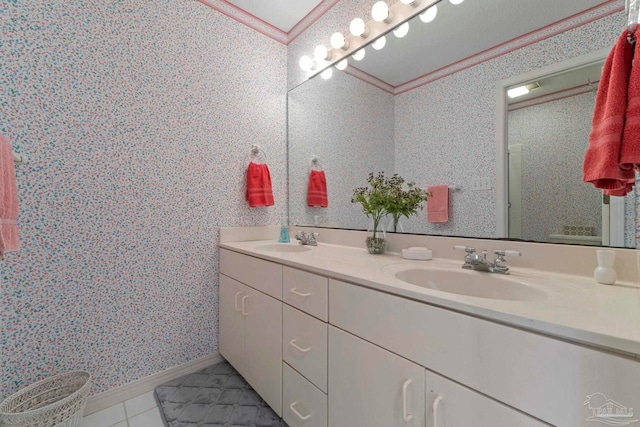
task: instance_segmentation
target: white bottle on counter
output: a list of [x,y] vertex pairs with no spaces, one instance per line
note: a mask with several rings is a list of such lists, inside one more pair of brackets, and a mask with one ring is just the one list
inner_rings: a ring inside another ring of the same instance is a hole
[[594,271],[594,277],[597,282],[602,284],[606,284],[610,285],[616,283],[617,275],[615,270],[613,267],[615,259],[616,253],[612,250],[597,250],[597,254],[598,266]]

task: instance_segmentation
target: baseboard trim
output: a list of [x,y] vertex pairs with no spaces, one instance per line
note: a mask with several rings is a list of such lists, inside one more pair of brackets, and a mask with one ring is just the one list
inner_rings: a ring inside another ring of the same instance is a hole
[[133,398],[153,390],[158,386],[164,383],[180,377],[200,370],[224,360],[222,356],[217,352],[168,369],[138,380],[129,383],[89,397],[84,412],[85,416]]

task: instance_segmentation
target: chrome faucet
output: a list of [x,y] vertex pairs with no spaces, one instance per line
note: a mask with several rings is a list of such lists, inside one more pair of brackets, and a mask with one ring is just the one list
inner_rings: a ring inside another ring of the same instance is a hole
[[494,254],[497,256],[493,263],[487,260],[487,251],[483,250],[481,254],[477,253],[475,248],[464,246],[454,246],[454,249],[459,250],[464,250],[466,253],[462,268],[471,270],[502,274],[510,274],[510,269],[508,268],[505,256],[521,256],[520,251],[508,250],[494,250]]
[[298,240],[301,246],[302,245],[306,245],[317,246],[317,240],[318,233],[307,233],[304,231],[299,231],[295,236],[296,240]]

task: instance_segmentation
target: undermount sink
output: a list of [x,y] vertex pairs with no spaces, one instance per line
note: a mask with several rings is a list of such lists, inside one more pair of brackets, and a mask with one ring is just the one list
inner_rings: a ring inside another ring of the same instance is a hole
[[268,244],[257,246],[256,249],[265,251],[270,252],[281,252],[286,253],[305,252],[312,250],[309,246],[298,245],[294,244],[280,243],[275,243],[273,244]]
[[418,286],[443,292],[480,298],[517,301],[532,301],[546,299],[547,295],[544,291],[516,278],[489,273],[464,270],[452,270],[406,267],[392,272],[397,279]]

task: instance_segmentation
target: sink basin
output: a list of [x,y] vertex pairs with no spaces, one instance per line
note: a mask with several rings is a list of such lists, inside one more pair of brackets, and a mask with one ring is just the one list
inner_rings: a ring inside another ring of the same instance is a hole
[[280,243],[276,243],[272,244],[267,244],[255,247],[256,249],[265,251],[270,252],[292,253],[299,252],[306,252],[312,249],[308,246],[298,245],[294,244]]
[[530,301],[546,299],[547,295],[544,291],[516,278],[494,274],[464,270],[454,270],[432,269],[406,267],[394,273],[397,279],[414,285],[444,292],[480,298],[517,301]]

